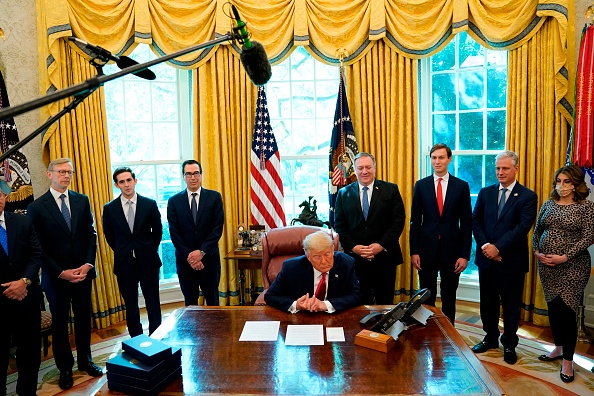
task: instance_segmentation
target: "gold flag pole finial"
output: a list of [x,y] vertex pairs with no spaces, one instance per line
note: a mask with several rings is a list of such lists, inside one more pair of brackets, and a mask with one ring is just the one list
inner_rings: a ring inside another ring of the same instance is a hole
[[0,28],[0,39],[5,40],[5,36],[4,32],[2,28]]
[[587,8],[585,14],[585,18],[587,21],[591,19],[594,15],[594,2],[589,6]]

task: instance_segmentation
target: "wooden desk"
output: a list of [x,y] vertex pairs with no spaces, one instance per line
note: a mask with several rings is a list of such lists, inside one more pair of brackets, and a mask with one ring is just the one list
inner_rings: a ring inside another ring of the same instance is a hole
[[225,260],[237,260],[239,273],[240,303],[241,307],[246,305],[245,285],[246,279],[245,270],[250,270],[252,274],[251,279],[251,296],[252,306],[258,296],[257,287],[255,282],[256,276],[255,270],[261,270],[262,266],[262,258],[257,256],[236,254],[233,250],[224,257]]
[[[432,308],[437,315],[428,321],[428,326],[414,325],[401,335],[392,351],[384,353],[353,345],[355,336],[361,329],[358,320],[375,307],[361,307],[337,314],[311,313],[301,312],[294,315],[266,306],[250,307],[188,307],[177,310],[168,317],[152,336],[172,346],[182,347],[183,376],[168,386],[165,393],[169,395],[224,394],[383,394],[430,394],[503,395],[502,391],[447,319],[439,310]],[[322,324],[326,327],[344,327],[346,343],[326,343],[322,346],[285,346],[284,341],[288,324]],[[279,336],[276,342],[238,342],[246,320],[277,320],[281,321]],[[105,395],[115,394],[104,385],[100,394]]]

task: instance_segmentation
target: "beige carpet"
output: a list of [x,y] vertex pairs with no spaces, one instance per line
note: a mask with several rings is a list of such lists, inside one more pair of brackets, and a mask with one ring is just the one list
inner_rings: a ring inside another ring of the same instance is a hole
[[[594,364],[594,360],[590,357],[575,355],[574,361],[575,379],[572,383],[566,384],[561,381],[559,374],[561,361],[549,362],[542,362],[536,358],[540,355],[546,353],[554,347],[552,345],[534,340],[520,337],[520,343],[516,349],[518,360],[515,365],[509,365],[503,361],[503,349],[492,349],[477,356],[494,378],[504,390],[507,395],[536,395],[594,395],[594,374],[590,370]],[[456,323],[456,328],[468,345],[472,346],[483,340],[485,333],[478,327],[460,323]]]

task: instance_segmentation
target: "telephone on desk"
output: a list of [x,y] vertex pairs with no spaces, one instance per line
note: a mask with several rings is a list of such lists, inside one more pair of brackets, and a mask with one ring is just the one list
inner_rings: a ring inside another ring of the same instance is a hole
[[417,292],[407,303],[401,302],[385,313],[380,311],[370,313],[360,320],[360,324],[367,325],[375,323],[371,329],[371,331],[380,332],[386,334],[390,334],[389,330],[398,320],[405,326],[412,324],[415,320],[411,315],[420,307],[422,303],[428,299],[431,294],[429,290],[425,288]]

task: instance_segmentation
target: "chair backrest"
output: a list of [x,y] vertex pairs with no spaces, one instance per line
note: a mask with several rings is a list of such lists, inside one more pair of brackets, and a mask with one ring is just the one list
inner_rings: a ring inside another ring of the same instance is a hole
[[339,250],[339,241],[338,234],[327,228],[303,225],[301,226],[291,226],[272,229],[265,234],[262,239],[263,256],[262,263],[262,276],[264,289],[268,289],[280,271],[283,263],[287,259],[299,256],[304,254],[303,245],[303,241],[306,236],[317,231],[323,231],[329,234],[333,238],[335,251]]

